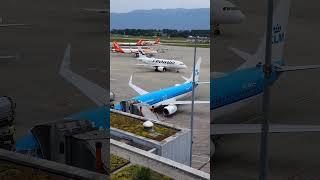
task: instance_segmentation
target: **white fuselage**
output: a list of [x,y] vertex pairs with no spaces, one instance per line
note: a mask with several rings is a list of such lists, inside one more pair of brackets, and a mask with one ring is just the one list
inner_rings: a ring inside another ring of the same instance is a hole
[[150,65],[154,67],[163,67],[167,69],[172,69],[177,70],[182,69],[186,69],[187,67],[183,62],[176,60],[161,59],[153,58],[149,58],[144,56],[144,57],[137,58],[144,63]]
[[245,19],[245,15],[243,14],[239,8],[232,3],[226,0],[214,0],[212,1],[213,5],[213,23],[216,24],[236,24],[240,23]]
[[[139,53],[139,49],[126,48],[122,48],[122,49],[125,54],[130,54]],[[141,49],[142,52],[146,54],[152,54],[150,55],[157,54],[157,51],[149,49]]]

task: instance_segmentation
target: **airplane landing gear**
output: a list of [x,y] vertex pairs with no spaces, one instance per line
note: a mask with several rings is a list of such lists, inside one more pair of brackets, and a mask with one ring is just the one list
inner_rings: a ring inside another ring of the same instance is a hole
[[220,35],[221,33],[221,28],[219,24],[215,24],[217,25],[214,25],[214,35]]

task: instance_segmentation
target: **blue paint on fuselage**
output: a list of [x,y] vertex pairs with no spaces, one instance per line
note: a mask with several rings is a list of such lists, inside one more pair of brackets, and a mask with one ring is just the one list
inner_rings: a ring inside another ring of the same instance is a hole
[[[164,101],[187,93],[192,91],[192,82],[188,82],[180,85],[170,87],[156,91],[151,92],[146,94],[134,97],[127,100],[139,102],[146,103],[150,106],[152,106],[162,101]],[[121,104],[116,104],[114,108],[114,109],[119,110],[121,110],[122,109]]]
[[[263,92],[264,86],[264,77],[263,66],[257,66],[246,69],[233,71],[222,77],[216,78],[211,79],[210,90],[210,109],[213,110],[245,99],[259,94]],[[274,68],[272,68],[272,72],[270,77],[267,82],[271,84],[278,79],[279,73],[276,72]]]
[[87,111],[85,111],[75,114],[69,116],[64,118],[64,119],[69,120],[88,120],[94,123],[95,127],[105,129],[110,129],[110,109],[106,106],[99,106],[101,107],[91,109]]

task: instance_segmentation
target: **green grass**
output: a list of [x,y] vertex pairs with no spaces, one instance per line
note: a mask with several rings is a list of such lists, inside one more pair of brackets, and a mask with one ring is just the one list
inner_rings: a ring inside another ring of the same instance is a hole
[[155,124],[154,127],[154,132],[151,132],[144,130],[143,123],[144,121],[127,116],[116,114],[111,112],[110,115],[110,121],[111,127],[119,129],[125,131],[144,137],[158,141],[161,141],[177,133],[179,131],[178,130],[166,127],[161,125]]
[[[114,174],[111,174],[110,180],[132,180],[139,175],[136,174],[142,171],[142,170],[145,171],[148,169],[149,173],[144,173],[149,175],[144,175],[149,177],[145,177],[145,179],[156,180],[172,180],[172,179],[166,176],[159,173],[147,168],[147,169],[142,167],[142,166],[137,165],[133,165],[131,166],[125,167],[125,168],[118,172]],[[142,180],[144,179],[139,178]]]
[[[162,44],[164,45],[171,46],[186,47],[194,47],[194,44],[190,43],[185,43],[187,44]],[[210,44],[197,44],[197,47],[200,48],[210,48]]]
[[129,162],[129,160],[125,159],[115,155],[111,154],[110,163],[110,171],[111,173],[116,170],[128,164]]
[[[120,42],[124,42],[123,41],[127,42],[131,41],[132,42],[136,42],[136,41],[141,39],[148,40],[155,40],[156,38],[157,37],[149,36],[128,36],[128,37],[121,35],[111,35],[110,40],[111,38],[111,42],[112,40],[116,40]],[[182,37],[169,37],[171,38],[165,37],[160,37],[161,41],[166,42],[179,41],[177,42],[186,41],[186,38]]]

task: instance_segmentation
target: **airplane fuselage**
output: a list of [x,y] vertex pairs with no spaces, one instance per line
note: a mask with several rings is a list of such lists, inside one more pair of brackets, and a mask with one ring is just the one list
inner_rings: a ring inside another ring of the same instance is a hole
[[175,60],[162,59],[150,58],[142,58],[138,59],[145,63],[151,65],[155,67],[164,67],[168,69],[176,69],[174,70],[182,69],[186,69],[187,67],[183,62]]
[[[222,77],[215,78],[211,80],[210,97],[210,108],[212,113],[212,117],[216,118],[224,114],[232,112],[237,110],[241,107],[245,105],[253,100],[263,92],[264,88],[264,77],[263,66],[258,66],[250,68],[247,69],[239,70],[229,73]],[[273,70],[269,79],[268,83],[273,84],[278,78],[279,74]]]
[[[149,104],[148,105],[151,107],[156,108],[162,106],[162,103],[169,100],[174,99],[181,99],[189,95],[192,91],[192,82],[187,82],[189,83],[184,83],[182,84],[170,87],[156,91],[151,92],[146,94],[134,97],[128,100]],[[122,109],[120,104],[116,104],[115,107],[116,110],[120,110]]]
[[243,14],[239,8],[232,3],[226,0],[213,0],[213,23],[216,24],[236,24],[240,23],[245,19],[245,15]]

